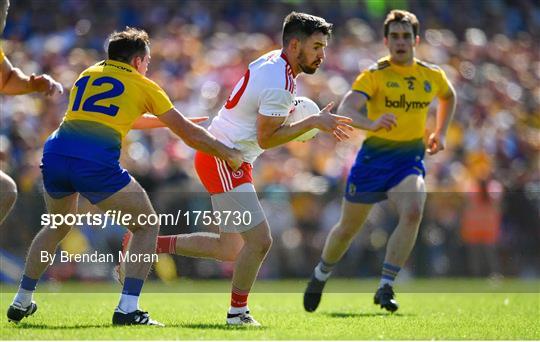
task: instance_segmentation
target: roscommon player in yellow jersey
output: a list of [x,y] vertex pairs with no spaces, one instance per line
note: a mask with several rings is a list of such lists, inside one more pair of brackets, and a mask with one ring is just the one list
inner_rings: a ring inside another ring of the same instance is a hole
[[[9,60],[5,55],[0,43],[0,94],[5,95],[16,95],[40,92],[46,95],[51,95],[63,92],[62,85],[48,75],[44,74],[37,76],[33,74],[29,76],[25,74],[19,69],[13,66]],[[0,170],[0,188],[1,192],[0,199],[0,226],[10,212],[16,200],[17,194],[17,190],[16,185],[12,178]],[[8,12],[9,0],[0,0],[0,33],[3,33]],[[3,110],[0,106],[0,116]]]
[[[124,31],[111,34],[108,47],[108,59],[100,62],[83,71],[72,88],[66,114],[59,128],[50,136],[45,144],[41,166],[45,190],[44,197],[49,214],[59,214],[64,215],[77,213],[77,203],[79,193],[104,212],[115,210],[133,218],[155,214],[144,188],[119,165],[119,159],[122,139],[135,123],[139,128],[157,126],[152,120],[140,119],[144,113],[154,114],[160,122],[185,141],[189,146],[226,160],[233,169],[237,169],[242,163],[241,153],[224,145],[204,129],[188,120],[175,108],[166,94],[157,84],[145,77],[150,58],[150,47],[147,32],[129,27]],[[138,307],[138,299],[145,279],[151,266],[159,229],[159,225],[142,225],[135,219],[126,227],[133,233],[129,253],[140,256],[139,261],[125,263],[126,276],[119,304],[114,313],[112,322],[116,325],[161,325]],[[16,322],[34,313],[37,307],[32,298],[38,280],[49,265],[40,258],[43,253],[54,254],[58,245],[71,229],[70,225],[63,224],[54,229],[45,225],[33,240],[27,258],[23,277],[18,291],[8,311],[8,319]]]
[[[444,149],[447,128],[455,110],[456,98],[455,91],[442,70],[438,67],[415,59],[415,48],[419,42],[419,24],[415,15],[407,11],[393,10],[388,15],[384,23],[384,43],[390,54],[359,75],[342,101],[337,114],[352,116],[354,120],[353,126],[368,130],[367,137],[349,174],[339,222],[333,227],[326,240],[320,263],[315,268],[304,295],[304,308],[311,313],[318,307],[324,286],[334,267],[346,252],[352,240],[359,232],[374,204],[387,199],[396,207],[399,217],[399,223],[388,240],[379,288],[376,292],[374,302],[392,313],[399,308],[394,296],[393,281],[409,256],[416,239],[426,197],[424,178],[425,172],[423,161],[425,151],[432,155]],[[438,98],[437,122],[435,131],[430,135],[426,147],[423,141],[428,107],[434,98]]]

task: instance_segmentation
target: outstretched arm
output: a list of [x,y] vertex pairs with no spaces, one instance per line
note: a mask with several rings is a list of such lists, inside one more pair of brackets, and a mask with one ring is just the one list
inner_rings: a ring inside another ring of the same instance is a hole
[[167,127],[180,138],[189,146],[195,149],[218,157],[226,161],[233,170],[237,170],[243,163],[242,154],[237,150],[228,147],[218,141],[215,137],[202,127],[197,125],[189,120],[175,108],[174,108],[163,114],[158,117],[163,123]]
[[325,132],[333,134],[335,138],[341,141],[350,138],[346,130],[354,130],[348,124],[352,121],[348,118],[329,113],[333,106],[333,101],[318,113],[307,117],[302,120],[288,124],[284,124],[285,118],[281,117],[272,117],[259,114],[257,117],[257,137],[259,146],[264,149],[272,148],[284,144],[305,133],[315,128]]
[[[139,130],[158,128],[164,128],[168,126],[157,117],[151,114],[145,114],[139,118],[133,123],[132,129],[141,129]],[[203,122],[209,119],[209,117],[196,117],[188,118],[188,120],[194,123],[198,123]]]
[[13,67],[6,57],[0,65],[0,93],[10,95],[17,95],[35,92],[41,92],[46,94],[44,95],[52,95],[55,93],[62,93],[63,89],[62,85],[51,77],[45,74],[37,76],[33,74],[29,76],[25,74],[18,68]]
[[375,121],[370,120],[367,116],[366,104],[369,99],[363,94],[356,91],[349,91],[344,97],[337,111],[339,115],[350,117],[353,121],[350,125],[356,128],[371,131],[377,131],[381,129],[385,129],[388,131],[397,125],[397,121],[394,115],[389,113],[386,113],[382,115]]

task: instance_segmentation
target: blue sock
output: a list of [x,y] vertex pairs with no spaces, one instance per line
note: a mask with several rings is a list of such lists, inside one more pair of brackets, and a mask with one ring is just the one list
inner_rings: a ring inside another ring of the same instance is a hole
[[118,307],[120,310],[126,313],[129,313],[139,309],[138,304],[139,297],[145,280],[134,278],[125,278],[122,293]]
[[397,275],[400,270],[400,267],[388,263],[384,263],[383,266],[382,270],[382,274],[379,287],[383,287],[386,284],[390,284],[388,285],[393,286],[394,281]]
[[19,303],[23,307],[27,307],[31,304],[33,297],[33,293],[35,290],[39,279],[32,279],[25,275],[23,275],[18,291],[14,298],[13,302]]

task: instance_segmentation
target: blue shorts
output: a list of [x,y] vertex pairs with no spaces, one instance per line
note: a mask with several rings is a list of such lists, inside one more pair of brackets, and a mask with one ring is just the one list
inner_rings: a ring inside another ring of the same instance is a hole
[[422,161],[420,161],[394,167],[393,169],[381,168],[374,165],[361,164],[355,164],[352,168],[348,176],[345,194],[346,201],[357,203],[373,204],[387,199],[387,191],[399,184],[404,179],[410,175],[418,175],[425,176],[425,168]]
[[43,155],[41,166],[45,190],[52,198],[59,199],[77,192],[86,198],[93,204],[98,203],[109,197],[123,188],[131,182],[131,177],[126,169],[121,168],[119,164],[110,166],[87,160],[55,154],[48,153]]

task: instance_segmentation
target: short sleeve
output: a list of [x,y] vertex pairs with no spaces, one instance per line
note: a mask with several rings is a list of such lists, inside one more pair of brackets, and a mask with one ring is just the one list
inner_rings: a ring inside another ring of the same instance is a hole
[[355,80],[352,85],[352,90],[359,92],[365,95],[369,100],[374,95],[376,91],[375,82],[373,79],[373,73],[369,70],[365,70],[357,76]]
[[438,76],[437,74],[436,81],[437,79],[438,92],[437,96],[440,97],[445,97],[449,94],[450,88],[450,83],[446,76],[445,72],[441,69],[439,68],[437,71]]
[[5,55],[1,46],[0,47],[0,63],[4,63],[3,62],[5,58]]
[[283,117],[288,116],[293,104],[293,95],[289,91],[282,89],[272,88],[270,89],[266,89],[262,91],[259,97],[259,113],[266,116],[279,117]]
[[174,106],[168,96],[162,88],[154,82],[146,78],[146,94],[147,98],[146,103],[146,111],[155,115],[159,116],[171,110]]

